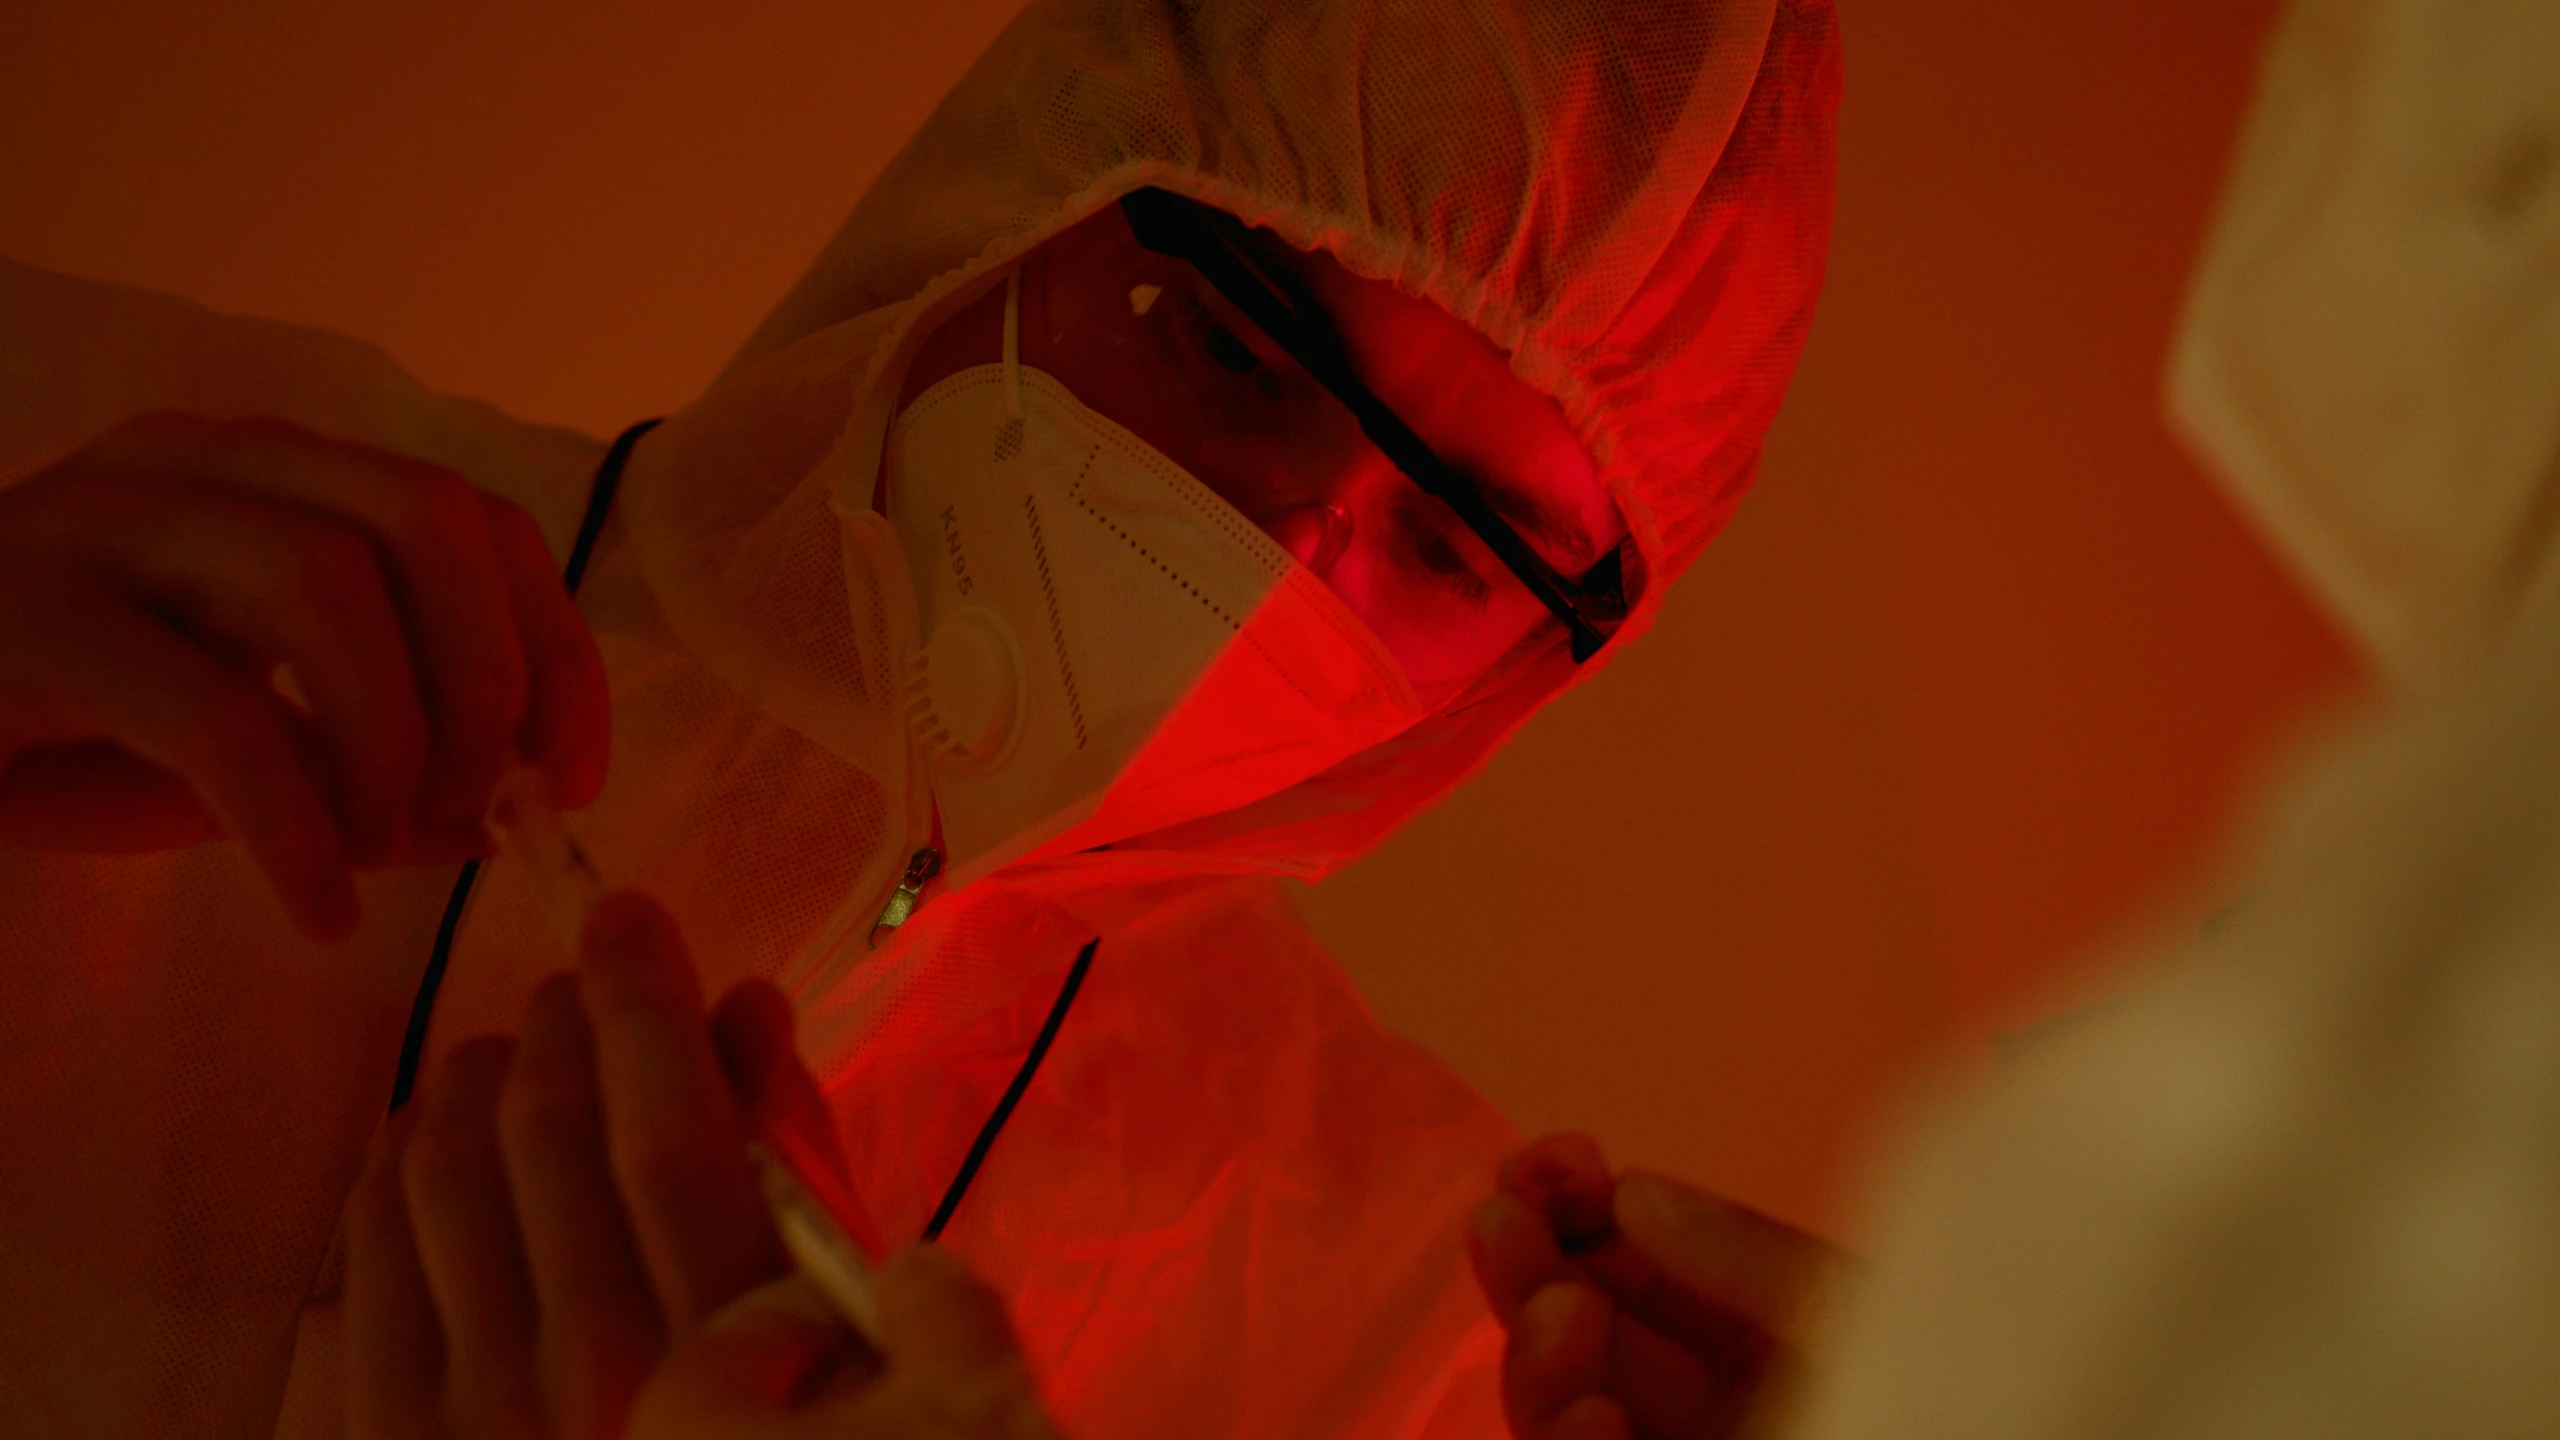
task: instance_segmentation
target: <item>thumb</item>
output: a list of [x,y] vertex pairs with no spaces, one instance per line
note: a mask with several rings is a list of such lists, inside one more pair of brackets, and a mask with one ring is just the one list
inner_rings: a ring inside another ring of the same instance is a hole
[[889,1383],[865,1408],[900,1415],[916,1432],[1010,1440],[1045,1440],[1053,1434],[1038,1405],[1035,1390],[1001,1298],[954,1259],[931,1245],[916,1245],[894,1255],[880,1275],[882,1346],[888,1357]]
[[1671,1335],[1694,1333],[1703,1324],[1741,1318],[1790,1348],[1806,1342],[1821,1289],[1838,1262],[1837,1252],[1817,1238],[1741,1205],[1660,1175],[1630,1170],[1618,1182],[1613,1204],[1619,1243],[1590,1258],[1595,1278],[1631,1313]]
[[875,1370],[878,1360],[806,1280],[795,1275],[768,1283],[723,1306],[669,1355],[635,1401],[628,1440],[692,1440],[700,1435],[725,1433],[744,1422],[758,1421],[757,1434],[790,1435],[797,1427],[789,1423],[804,1398],[842,1373]]
[[957,1260],[930,1244],[913,1245],[893,1256],[880,1277],[882,1347],[898,1369],[958,1378],[994,1377],[998,1372],[1023,1373],[1018,1345],[1001,1299]]

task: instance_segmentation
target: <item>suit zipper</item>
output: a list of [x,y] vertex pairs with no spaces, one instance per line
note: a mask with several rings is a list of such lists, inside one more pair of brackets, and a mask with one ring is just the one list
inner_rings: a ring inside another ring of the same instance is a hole
[[943,857],[938,849],[928,846],[914,852],[905,871],[870,931],[869,946],[875,950],[888,940],[897,928],[905,923],[920,905],[922,888],[937,875],[942,867]]

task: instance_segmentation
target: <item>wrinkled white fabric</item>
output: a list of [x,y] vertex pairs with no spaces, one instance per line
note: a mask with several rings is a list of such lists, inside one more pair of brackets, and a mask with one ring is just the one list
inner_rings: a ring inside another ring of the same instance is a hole
[[2172,368],[2172,411],[2242,502],[2393,678],[2418,684],[2457,674],[2503,629],[2532,589],[2553,583],[2553,542],[2560,532],[2560,106],[2560,9],[2539,0],[2319,0],[2294,6],[2270,52],[2221,216],[2208,245]]
[[2524,1440],[2560,1429],[2560,824],[2560,597],[2545,584],[2560,397],[2560,129],[2560,12],[2511,0],[2302,0],[2281,30],[2177,363],[2177,401],[2226,477],[2406,685],[2398,711],[2317,761],[2273,806],[2230,915],[2155,960],[2160,973],[2029,1041],[2013,1070],[1931,1126],[1884,1195],[1867,1282],[1836,1333],[1792,1440],[2061,1440],[2100,1435],[2136,1440]]
[[[930,822],[904,717],[889,526],[846,522],[828,502],[849,467],[875,465],[889,416],[855,401],[890,391],[923,327],[1046,237],[1142,183],[1188,192],[1439,303],[1513,352],[1517,371],[1561,402],[1630,524],[1637,632],[1744,491],[1808,322],[1827,237],[1837,42],[1821,0],[1710,0],[1677,6],[1038,0],[963,79],[720,383],[639,446],[581,597],[613,684],[615,760],[602,799],[570,822],[606,876],[665,899],[694,943],[710,986],[783,971],[813,940],[876,914]],[[1542,638],[1459,703],[1282,794],[1094,854],[1013,867],[927,903],[881,951],[828,955],[794,995],[862,1185],[893,1240],[920,1226],[1036,1028],[1077,945],[1103,939],[1086,992],[945,1240],[1004,1287],[1064,1428],[1100,1436],[1404,1436],[1495,1434],[1494,1335],[1461,1258],[1462,1218],[1512,1136],[1482,1099],[1376,1025],[1292,918],[1271,877],[1332,871],[1448,790],[1577,672]],[[322,1257],[338,1203],[385,1097],[398,1035],[450,873],[370,880],[365,929],[332,951],[299,943],[228,844],[163,857],[0,857],[0,1191],[0,1429],[73,1434],[259,1434],[283,1403],[286,1432],[325,1433],[334,1414],[334,1312]],[[580,508],[598,446],[422,392],[377,354],[326,336],[211,317],[180,302],[11,269],[0,297],[0,477],[144,407],[269,413],[438,459],[532,507],[557,545]],[[430,1047],[514,1024],[532,984],[564,961],[528,879],[503,862],[486,871],[456,944]]]
[[2072,1440],[2099,1435],[2135,1440],[2527,1440],[2560,1427],[2560,1057],[2560,613],[2544,606],[2493,671],[2354,743],[2279,809],[2250,898],[2153,982],[2056,1027],[1986,1094],[1935,1128],[1889,1190],[1864,1283],[1794,1440]]

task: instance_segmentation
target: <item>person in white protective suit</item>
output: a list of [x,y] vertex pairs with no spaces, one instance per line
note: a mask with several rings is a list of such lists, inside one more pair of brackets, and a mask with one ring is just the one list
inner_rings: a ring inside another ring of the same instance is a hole
[[[1375,1024],[1293,918],[1272,877],[1338,869],[1471,772],[1533,711],[1639,631],[1741,497],[1807,325],[1827,235],[1837,40],[1819,0],[1540,7],[1218,5],[1042,0],[974,66],[711,391],[625,450],[617,490],[598,490],[603,446],[427,392],[354,343],[12,266],[0,271],[0,543],[85,566],[7,566],[9,696],[81,700],[0,710],[0,915],[0,1226],[0,1428],[70,1433],[263,1433],[333,1415],[338,1339],[333,1227],[404,1060],[516,1022],[541,977],[567,963],[528,873],[501,856],[461,898],[451,864],[503,763],[537,761],[603,875],[663,899],[717,990],[744,976],[781,983],[879,1233],[897,1243],[924,1231],[1062,995],[1074,1004],[942,1236],[1005,1299],[1058,1422],[1100,1434],[1425,1436],[1491,1430],[1498,1335],[1466,1276],[1460,1221],[1513,1137],[1479,1096]],[[22,643],[71,616],[175,646],[200,688],[132,704],[80,645]],[[173,495],[242,534],[299,537],[245,580],[199,564],[215,543],[137,558]],[[561,561],[596,518],[577,604],[596,651],[528,577],[531,533]],[[1103,345],[1157,345],[1189,404],[1125,381]],[[289,717],[233,681],[285,660]]]
[[[1650,1393],[1624,1339],[1684,1294],[1763,1314],[1813,1362],[1792,1422],[1768,1427],[1795,1440],[2077,1440],[2088,1436],[2503,1440],[2560,1432],[2560,605],[2552,579],[2560,437],[2560,9],[2531,0],[2299,0],[2275,36],[2223,212],[2209,243],[2174,364],[2172,408],[2202,452],[2399,689],[2390,710],[2332,746],[2272,806],[2231,910],[2130,989],[2030,1036],[1998,1083],[1929,1126],[1884,1194],[1859,1283],[1827,1307],[1802,1246],[1745,1231],[1728,1208],[1645,1181],[1613,1187],[1619,1239],[1644,1241],[1670,1286],[1636,1295],[1603,1265],[1558,1257],[1514,1194],[1489,1205],[1500,1247],[1487,1281],[1514,1329],[1509,1381],[1539,1407],[1521,1437],[1697,1433],[1642,1424]],[[1551,1141],[1585,1212],[1611,1219],[1606,1167]]]

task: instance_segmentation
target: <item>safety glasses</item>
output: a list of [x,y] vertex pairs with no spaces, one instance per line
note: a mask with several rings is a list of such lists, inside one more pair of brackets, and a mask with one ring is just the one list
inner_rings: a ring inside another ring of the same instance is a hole
[[1298,278],[1282,267],[1255,264],[1246,227],[1226,213],[1163,190],[1146,187],[1124,197],[1120,203],[1141,247],[1185,262],[1354,415],[1366,438],[1421,490],[1445,504],[1569,631],[1573,661],[1580,663],[1598,651],[1626,614],[1622,568],[1615,549],[1578,580],[1560,575],[1493,509],[1473,482],[1442,459],[1358,378],[1335,328]]

